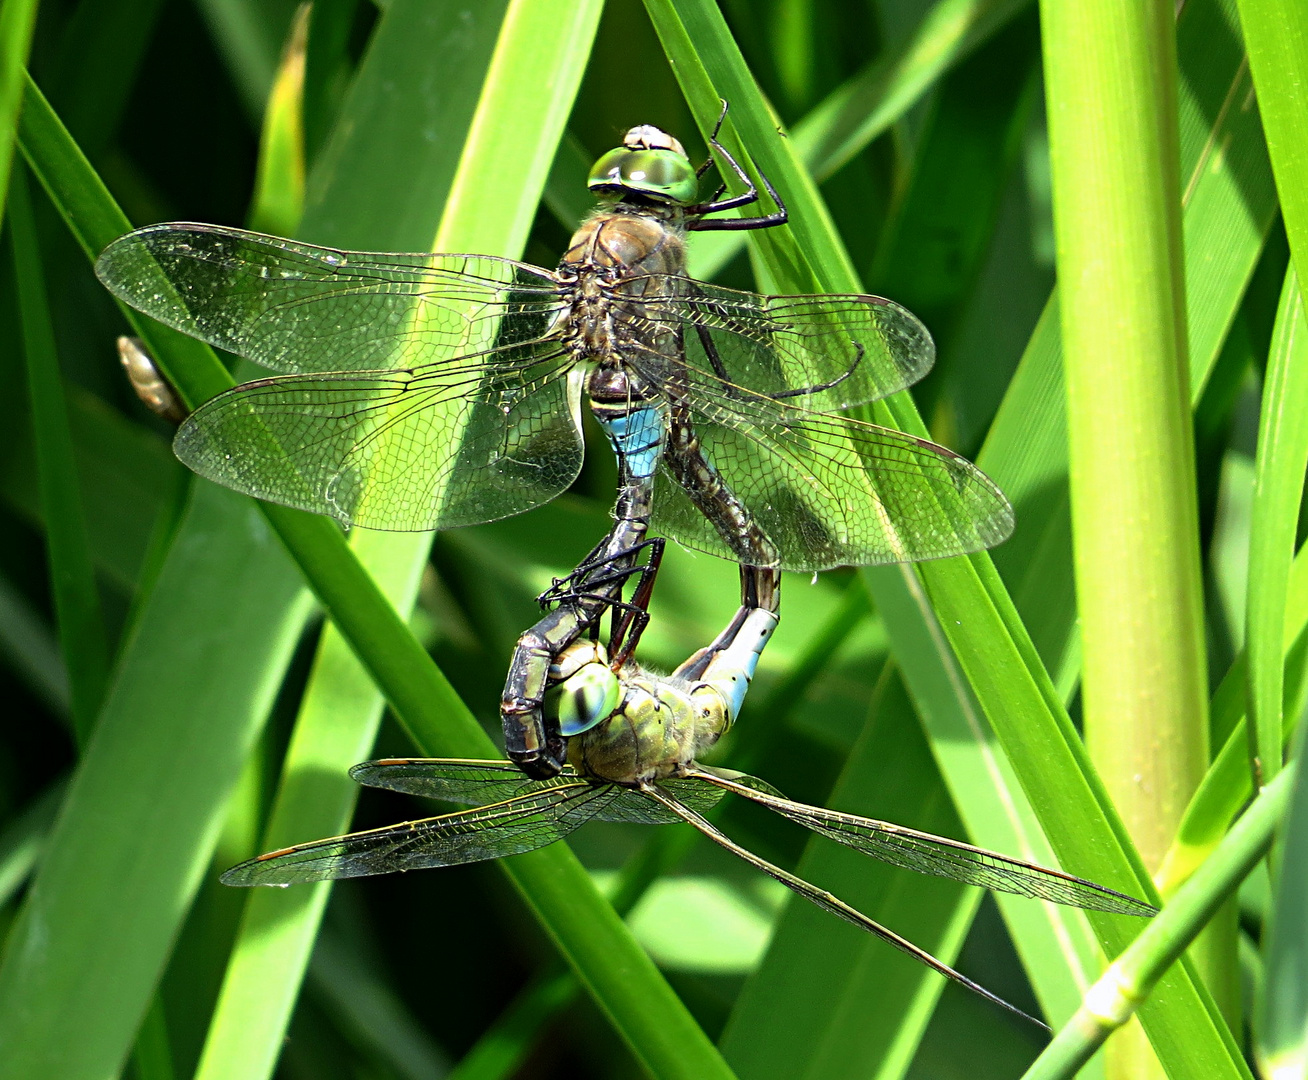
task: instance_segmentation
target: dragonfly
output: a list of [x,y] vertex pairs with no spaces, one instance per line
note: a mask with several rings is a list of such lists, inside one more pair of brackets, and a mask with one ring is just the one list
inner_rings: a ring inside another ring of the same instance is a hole
[[1012,532],[1012,509],[998,488],[971,463],[935,443],[858,420],[847,412],[921,380],[935,360],[931,335],[914,315],[888,299],[867,295],[764,296],[695,280],[685,275],[685,235],[692,231],[777,228],[788,220],[785,205],[765,175],[759,177],[776,210],[753,217],[717,217],[761,202],[758,186],[718,139],[725,108],[709,146],[745,189],[742,194],[700,200],[698,183],[715,158],[696,168],[677,139],[648,124],[633,128],[592,167],[587,184],[601,205],[577,231],[556,270],[484,255],[347,252],[230,228],[184,222],[145,227],[111,242],[97,261],[97,276],[119,299],[168,325],[282,374],[244,384],[205,402],[181,425],[173,445],[178,457],[198,474],[256,497],[331,516],[347,526],[423,531],[494,520],[541,505],[569,487],[582,466],[581,396],[619,457],[619,486],[612,531],[583,562],[567,596],[518,641],[501,702],[507,753],[528,772],[543,778],[560,768],[563,740],[541,711],[550,664],[612,604],[652,529],[685,545],[748,565],[804,570],[937,558],[993,547]]
[[794,801],[756,776],[702,764],[696,759],[718,741],[738,716],[760,654],[777,624],[776,614],[757,606],[717,650],[701,650],[668,676],[654,675],[629,658],[615,668],[601,642],[577,640],[556,658],[548,701],[567,737],[568,763],[556,777],[533,780],[510,761],[391,758],[357,764],[349,773],[358,783],[471,807],[438,816],[306,843],[264,854],[227,870],[220,880],[231,886],[280,886],[462,864],[519,854],[563,839],[590,820],[650,824],[685,823],[824,910],[872,934],[988,1000],[1043,1027],[1040,1022],[826,890],[757,855],[722,832],[709,817],[725,794],[746,798],[811,831],[894,866],[995,890],[1087,909],[1142,916],[1155,914],[1152,905],[1095,883],[954,840],[883,821]]

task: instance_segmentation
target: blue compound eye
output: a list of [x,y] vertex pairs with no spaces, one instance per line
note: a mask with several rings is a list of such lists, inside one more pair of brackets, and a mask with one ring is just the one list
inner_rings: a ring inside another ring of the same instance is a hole
[[553,696],[562,735],[571,736],[581,734],[609,718],[619,705],[621,691],[618,678],[610,668],[603,664],[593,663],[584,666],[554,689]]

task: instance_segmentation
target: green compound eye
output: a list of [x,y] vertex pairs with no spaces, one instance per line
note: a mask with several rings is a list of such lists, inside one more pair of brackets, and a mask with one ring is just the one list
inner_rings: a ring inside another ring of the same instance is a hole
[[554,689],[551,693],[559,721],[561,734],[568,737],[581,734],[610,717],[619,706],[621,690],[618,678],[610,668],[603,664],[592,663],[584,666]]
[[622,147],[610,151],[601,157],[591,169],[588,179],[588,188],[601,194],[618,198],[627,193],[636,193],[646,197],[681,205],[694,203],[698,190],[698,182],[693,168],[685,156],[673,150],[661,149],[633,149]]

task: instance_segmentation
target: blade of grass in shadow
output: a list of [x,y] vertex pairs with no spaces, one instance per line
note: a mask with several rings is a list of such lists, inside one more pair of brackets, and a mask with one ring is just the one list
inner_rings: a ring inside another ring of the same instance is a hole
[[1248,694],[1247,720],[1251,768],[1260,788],[1278,773],[1282,756],[1282,705],[1286,643],[1282,635],[1287,613],[1287,585],[1292,561],[1308,456],[1308,355],[1308,329],[1298,282],[1292,262],[1284,283],[1265,377],[1258,435],[1250,540],[1245,642],[1246,646]]
[[34,870],[67,790],[67,780],[63,779],[51,784],[9,820],[0,836],[0,907],[6,905],[26,882]]
[[4,0],[0,7],[0,219],[2,219],[15,149],[16,126],[23,99],[24,74],[35,26],[38,4],[37,0]]
[[109,648],[89,546],[67,408],[49,309],[33,213],[25,176],[20,168],[11,175],[9,218],[11,242],[16,273],[43,520],[46,527],[47,557],[60,646],[68,681],[73,729],[79,745],[85,746],[104,695],[109,671]]
[[[668,1075],[726,1075],[721,1060],[622,925],[594,891],[587,875],[567,850],[547,849],[503,863],[592,992],[653,1071]],[[267,504],[261,508],[390,701],[424,753],[434,756],[484,757],[494,754],[494,747],[352,554],[334,523]],[[128,225],[30,81],[23,123],[23,148],[87,253],[93,255]],[[132,324],[189,403],[204,399],[231,384],[210,350],[199,342],[140,321]],[[500,151],[510,157],[517,149],[505,145]]]
[[1240,18],[1277,188],[1289,243],[1297,265],[1303,266],[1308,258],[1308,8],[1292,0],[1239,0]]
[[267,104],[261,135],[253,205],[248,218],[252,230],[284,236],[291,236],[299,224],[304,206],[305,174],[305,141],[303,110],[307,42],[311,5],[305,2],[297,9]]
[[[1308,945],[1308,861],[1308,772],[1302,767],[1308,724],[1301,724],[1288,772],[1297,771],[1274,863],[1273,901],[1263,944],[1265,976],[1257,991],[1253,1024],[1255,1057],[1265,1078],[1302,1076],[1308,1065],[1308,1031],[1303,1020],[1308,1011],[1308,985],[1304,979]],[[1271,781],[1256,804],[1286,782]]]
[[[831,922],[827,914],[797,901],[786,908],[763,962],[741,992],[722,1037],[723,1051],[740,1074],[749,1078],[895,1076],[905,1073],[945,983],[940,977],[870,936]],[[866,724],[827,803],[836,809],[880,816],[937,834],[959,835],[961,826],[940,780],[900,671],[891,663],[873,695]],[[796,872],[830,890],[946,962],[954,962],[982,894],[953,882],[906,873],[868,860],[835,844],[809,843]]]
[[0,1071],[8,1079],[60,1076],[73,1080],[117,1074],[127,1054],[177,927],[205,869],[220,820],[219,811],[275,695],[307,610],[306,596],[282,548],[249,502],[210,487],[198,492],[154,590],[123,650],[117,674],[9,941],[0,972],[0,1036],[7,1048]]
[[43,57],[44,80],[51,100],[84,151],[93,159],[99,158],[118,129],[164,6],[163,0],[141,0],[127,5],[111,0],[81,0],[67,18],[53,56]]
[[[206,874],[160,983],[160,988],[139,1034],[133,1054],[139,1070],[166,1057],[156,1045],[155,1030],[165,1028],[162,1022],[152,1025],[151,1018],[167,1013],[178,1019],[175,1051],[181,1068],[188,1073],[201,1049],[200,1017],[211,1020],[229,954],[238,931],[245,896],[222,887],[217,878],[224,868],[255,853],[268,815],[268,755],[271,733],[267,733],[254,747],[225,811],[223,825]],[[300,218],[304,191],[301,109],[304,57],[304,35],[307,12],[301,10],[292,27],[265,114],[250,215],[265,229],[290,232]],[[341,717],[340,727],[348,725],[348,717]]]
[[309,973],[309,989],[326,1010],[336,1017],[337,1026],[355,1042],[367,1048],[374,1062],[402,1080],[438,1080],[449,1075],[450,1071],[444,1054],[397,996],[391,985],[354,953],[349,943],[329,927],[321,933],[315,946]]
[[[1298,818],[1303,818],[1304,784],[1293,785],[1295,769],[1287,768],[1252,804],[1222,843],[1123,953],[1118,956],[1086,995],[1086,1000],[1073,1019],[1063,1027],[1027,1073],[1023,1080],[1064,1080],[1073,1076],[1112,1033],[1116,1032],[1155,991],[1162,974],[1175,963],[1264,856],[1293,796]],[[1297,1001],[1287,1003],[1294,1011],[1286,1010],[1300,1048],[1303,1034],[1302,986],[1297,967],[1293,976]],[[1301,879],[1295,883],[1293,915],[1300,924],[1306,907]]]
[[[904,116],[932,88],[943,75],[1030,4],[1030,0],[944,0],[931,6],[911,35],[831,94],[794,126],[790,137],[795,152],[818,181],[827,179]],[[697,277],[712,278],[738,253],[745,242],[744,234],[725,232],[697,236],[691,271]]]
[[48,626],[36,613],[27,599],[4,578],[0,576],[0,650],[5,656],[7,665],[51,714],[65,723],[69,722],[70,706],[67,677],[56,639]]
[[[1064,867],[1111,886],[1150,895],[1150,880],[1125,834],[987,555],[922,564],[918,569],[968,681],[1006,752]],[[786,141],[775,137],[775,125],[733,46],[717,12],[691,0],[671,4],[649,1],[648,6],[702,126],[712,123],[719,95],[731,100],[736,130],[746,135],[755,162],[785,194],[791,211],[791,235],[823,270],[821,286],[843,292],[855,286],[811,186],[797,167]],[[1143,1019],[1180,1075],[1244,1075],[1237,1048],[1206,994],[1184,966],[1167,976],[1171,999],[1168,1010],[1148,1009]],[[788,246],[759,244],[780,279],[790,287],[807,288],[811,275]],[[1089,917],[1103,946],[1116,952],[1139,927],[1130,921],[1094,913]],[[884,403],[885,411],[915,434],[923,428],[902,395]],[[903,583],[903,569],[871,571],[873,578]],[[699,53],[681,45],[694,39]]]

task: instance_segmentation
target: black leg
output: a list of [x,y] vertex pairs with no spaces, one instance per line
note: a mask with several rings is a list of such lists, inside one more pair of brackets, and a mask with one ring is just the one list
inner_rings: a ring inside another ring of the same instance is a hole
[[838,377],[826,383],[774,393],[767,396],[775,400],[811,395],[830,389],[840,384],[851,376],[863,358],[864,349],[861,343],[855,342],[856,350],[856,356],[848,369]]
[[[710,201],[687,209],[688,216],[693,219],[685,227],[692,231],[725,231],[767,228],[787,223],[788,215],[785,205],[766,175],[760,171],[759,176],[765,189],[778,209],[771,214],[753,218],[707,219],[708,215],[753,204],[759,200],[758,189],[752,179],[717,138],[726,115],[728,105],[724,100],[722,112],[708,141],[712,150],[721,155],[735,174],[746,186],[745,193],[725,199],[719,199],[721,191]],[[700,176],[707,169],[707,164],[696,173]]]

